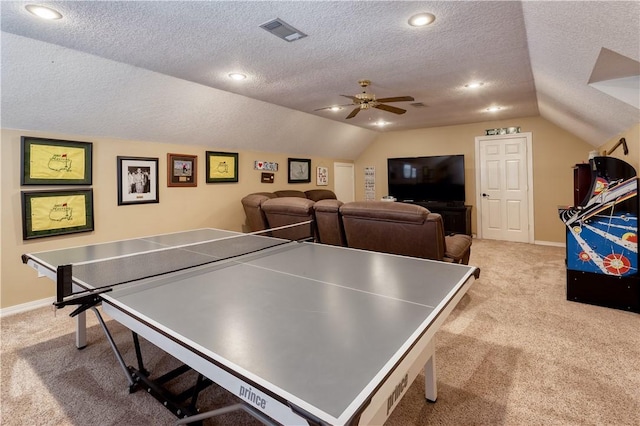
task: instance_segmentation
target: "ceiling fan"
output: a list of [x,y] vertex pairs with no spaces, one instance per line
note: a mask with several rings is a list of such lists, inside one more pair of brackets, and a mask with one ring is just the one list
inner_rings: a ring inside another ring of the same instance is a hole
[[[376,99],[375,94],[367,93],[366,88],[371,84],[371,80],[359,80],[358,83],[363,88],[363,92],[354,96],[342,95],[341,96],[346,97],[352,100],[352,104],[342,105],[339,106],[357,105],[355,109],[345,118],[350,119],[354,117],[362,110],[373,108],[379,109],[397,114],[404,114],[406,110],[385,104],[387,103],[396,102],[414,101],[414,98],[410,96],[405,96]],[[330,109],[328,108],[321,108],[324,109]]]

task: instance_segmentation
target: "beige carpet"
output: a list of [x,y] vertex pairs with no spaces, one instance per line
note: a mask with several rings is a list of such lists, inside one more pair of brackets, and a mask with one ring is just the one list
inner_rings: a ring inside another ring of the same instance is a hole
[[[425,402],[423,376],[418,377],[388,421],[387,426],[436,424],[459,425],[640,425],[640,315],[621,311],[565,301],[564,248],[475,240],[470,263],[481,267],[481,275],[438,334],[437,348],[438,400],[435,404]],[[176,419],[152,397],[141,391],[129,395],[126,381],[93,314],[89,314],[88,347],[80,352],[74,348],[74,321],[67,316],[70,310],[39,309],[1,319],[1,400],[0,421],[1,425],[148,425],[171,424]],[[210,386],[201,396],[201,409],[209,409],[227,404],[235,398],[218,388]],[[135,363],[130,333],[111,320],[109,325],[127,362]],[[147,367],[154,372],[176,362],[143,341]],[[233,425],[258,423],[245,413],[226,415],[206,424]]]

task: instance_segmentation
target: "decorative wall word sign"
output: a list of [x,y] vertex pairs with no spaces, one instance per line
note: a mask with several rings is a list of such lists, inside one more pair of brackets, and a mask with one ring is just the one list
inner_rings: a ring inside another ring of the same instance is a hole
[[326,167],[317,167],[317,186],[327,186],[328,184],[328,168]]
[[272,173],[262,173],[261,176],[261,182],[264,183],[273,183],[274,181],[274,174]]
[[254,164],[254,169],[257,170],[263,170],[274,171],[272,172],[278,171],[278,163],[273,162],[261,161],[255,161]]
[[520,127],[508,127],[506,128],[500,128],[488,129],[484,132],[487,136],[492,135],[498,135],[513,134],[520,133],[521,130]]

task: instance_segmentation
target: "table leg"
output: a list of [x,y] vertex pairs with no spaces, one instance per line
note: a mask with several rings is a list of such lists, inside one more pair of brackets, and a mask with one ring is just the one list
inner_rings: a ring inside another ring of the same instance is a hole
[[437,385],[436,381],[435,358],[435,350],[427,361],[424,368],[425,384],[425,395],[426,399],[430,402],[435,402],[437,398]]
[[78,349],[82,349],[86,347],[87,343],[86,336],[86,312],[80,312],[76,317],[76,346]]

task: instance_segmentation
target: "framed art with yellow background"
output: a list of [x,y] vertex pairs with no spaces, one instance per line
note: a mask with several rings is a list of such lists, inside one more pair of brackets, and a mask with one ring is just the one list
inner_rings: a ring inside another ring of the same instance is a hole
[[218,152],[206,151],[206,183],[238,182],[238,153]]
[[93,199],[93,193],[91,189],[65,191],[61,190],[41,191],[21,191],[22,209],[23,239],[28,239],[90,231],[94,230]]
[[21,185],[92,185],[92,143],[21,136],[21,164],[22,168],[21,179]]

